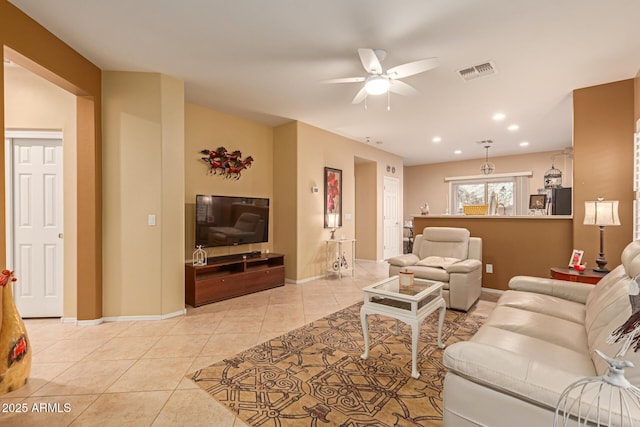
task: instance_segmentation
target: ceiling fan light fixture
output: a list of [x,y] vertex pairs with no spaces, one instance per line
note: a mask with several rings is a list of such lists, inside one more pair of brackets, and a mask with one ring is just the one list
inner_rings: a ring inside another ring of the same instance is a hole
[[380,95],[388,92],[390,87],[390,83],[388,79],[382,76],[377,75],[369,77],[365,83],[365,89],[368,95]]

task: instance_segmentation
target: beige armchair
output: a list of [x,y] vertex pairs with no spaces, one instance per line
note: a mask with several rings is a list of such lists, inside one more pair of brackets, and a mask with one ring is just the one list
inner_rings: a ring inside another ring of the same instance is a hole
[[421,234],[415,236],[412,253],[403,255],[389,259],[389,277],[397,275],[399,271],[406,271],[413,272],[416,278],[438,281],[445,283],[443,295],[448,308],[466,311],[478,300],[481,292],[482,270],[482,239],[475,237],[470,237],[470,232],[463,228],[435,227],[426,227]]

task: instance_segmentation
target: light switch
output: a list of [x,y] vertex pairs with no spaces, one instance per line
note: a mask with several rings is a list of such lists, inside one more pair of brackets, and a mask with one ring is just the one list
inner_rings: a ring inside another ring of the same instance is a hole
[[155,226],[156,224],[156,215],[154,214],[149,214],[148,217],[148,225],[151,226]]

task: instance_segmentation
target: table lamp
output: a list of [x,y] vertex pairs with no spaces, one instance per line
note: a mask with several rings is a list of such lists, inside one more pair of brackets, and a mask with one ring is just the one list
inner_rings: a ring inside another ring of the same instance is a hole
[[618,201],[609,201],[599,197],[596,201],[585,201],[585,210],[584,225],[595,225],[600,227],[600,250],[598,258],[596,260],[597,267],[592,270],[597,272],[610,272],[606,267],[607,261],[604,255],[604,226],[619,226],[620,222],[618,214]]
[[339,214],[335,213],[328,213],[327,216],[327,226],[332,229],[331,230],[331,235],[330,237],[332,240],[335,239],[335,232],[339,225]]

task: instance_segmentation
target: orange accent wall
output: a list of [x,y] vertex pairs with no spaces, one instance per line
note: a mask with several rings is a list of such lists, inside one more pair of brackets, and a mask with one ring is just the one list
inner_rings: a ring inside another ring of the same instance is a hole
[[[92,320],[102,317],[102,185],[101,166],[102,162],[101,143],[101,70],[20,10],[5,0],[0,0],[0,39],[5,57],[78,96],[77,108],[78,166],[78,240],[77,279],[78,283],[77,320]],[[4,173],[0,173],[0,260],[6,259],[5,246],[5,208]],[[0,84],[0,127],[4,129],[4,87]],[[4,168],[4,150],[0,150],[0,167]],[[0,75],[4,82],[4,72],[0,70]]]
[[574,219],[573,227],[574,247],[585,251],[583,259],[593,267],[599,252],[599,227],[583,225],[584,215],[584,202],[602,197],[608,200],[619,200],[620,226],[605,227],[604,236],[604,252],[610,268],[619,264],[622,250],[633,239],[633,150],[635,125],[634,103],[634,78],[622,81],[575,90],[573,94],[574,122]]

